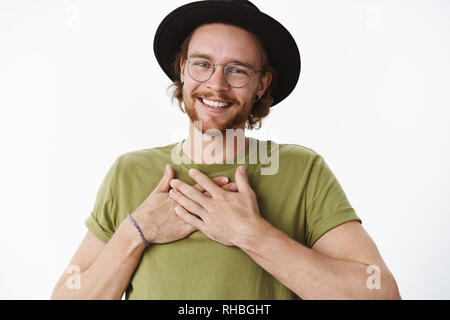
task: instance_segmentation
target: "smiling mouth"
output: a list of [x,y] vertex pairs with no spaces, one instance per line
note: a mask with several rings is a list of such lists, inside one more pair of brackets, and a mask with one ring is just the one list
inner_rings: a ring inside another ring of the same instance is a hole
[[208,107],[213,108],[217,110],[226,109],[230,108],[233,104],[233,103],[221,101],[217,101],[211,100],[204,98],[198,98],[198,99],[200,102]]

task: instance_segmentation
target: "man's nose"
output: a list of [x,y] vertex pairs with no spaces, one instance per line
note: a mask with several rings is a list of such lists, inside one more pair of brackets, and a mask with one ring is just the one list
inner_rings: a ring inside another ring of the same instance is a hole
[[228,90],[229,86],[226,82],[224,76],[224,66],[220,65],[219,65],[217,66],[216,66],[215,70],[211,78],[207,81],[206,86],[210,89],[216,91],[223,91]]

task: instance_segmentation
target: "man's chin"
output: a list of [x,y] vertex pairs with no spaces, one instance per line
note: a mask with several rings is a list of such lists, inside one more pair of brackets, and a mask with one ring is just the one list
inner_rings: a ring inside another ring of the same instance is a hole
[[[189,117],[191,121],[195,125],[196,129],[204,134],[208,131],[212,133],[210,134],[214,136],[214,132],[220,132],[225,135],[227,129],[233,129],[241,127],[245,124],[247,117],[244,118],[242,115],[238,116],[235,115],[231,118],[221,122],[213,117],[207,117],[203,118],[196,109],[192,108],[187,108],[186,110]],[[243,123],[237,123],[241,121]],[[201,128],[199,127],[201,123]]]
[[214,121],[208,120],[192,119],[191,117],[191,120],[194,124],[197,130],[202,132],[202,134],[208,134],[214,135],[214,132],[220,132],[225,135],[226,129],[229,129],[226,124],[221,124]]
[[196,110],[187,109],[187,113],[192,123],[195,125],[196,129],[204,134],[208,131],[214,130],[217,131],[224,133],[227,128],[228,124],[229,123],[221,123],[214,119],[208,118],[210,119],[202,119],[196,111]]

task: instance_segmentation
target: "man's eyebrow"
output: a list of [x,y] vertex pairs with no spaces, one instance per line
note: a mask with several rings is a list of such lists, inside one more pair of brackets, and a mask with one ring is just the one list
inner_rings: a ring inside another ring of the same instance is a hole
[[[224,63],[225,64],[233,63],[256,70],[256,68],[252,65],[250,63],[237,60],[231,60]],[[188,59],[195,58],[201,58],[213,61],[213,59],[210,55],[206,54],[198,53],[194,53],[188,57]]]

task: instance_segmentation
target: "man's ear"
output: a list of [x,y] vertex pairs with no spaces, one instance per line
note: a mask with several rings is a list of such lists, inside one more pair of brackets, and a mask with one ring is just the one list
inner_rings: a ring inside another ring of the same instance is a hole
[[258,90],[257,92],[257,96],[261,98],[263,96],[267,89],[269,87],[272,80],[272,73],[268,72],[266,72],[261,78],[259,84]]
[[185,67],[186,63],[184,58],[181,58],[180,61],[180,77],[181,83],[184,83],[185,76],[184,72],[185,74]]

